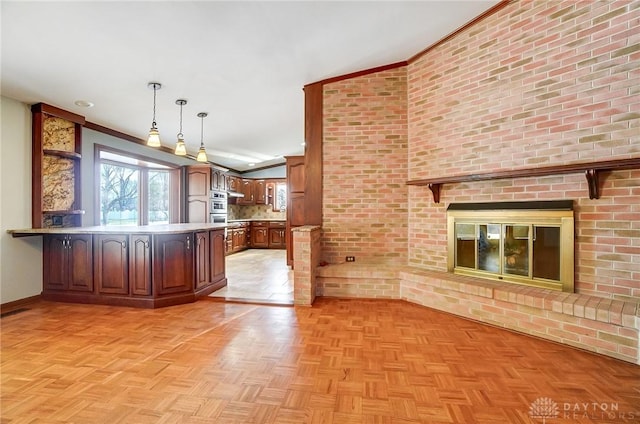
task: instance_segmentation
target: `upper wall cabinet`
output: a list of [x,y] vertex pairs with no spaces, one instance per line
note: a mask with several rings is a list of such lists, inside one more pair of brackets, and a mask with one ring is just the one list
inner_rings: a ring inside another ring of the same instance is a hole
[[213,168],[211,172],[211,191],[227,191],[227,177],[224,171]]
[[86,118],[46,104],[39,103],[32,106],[32,228],[63,227],[74,227],[81,226],[81,217],[84,212],[81,207],[80,165],[81,155],[81,130]]
[[187,166],[187,222],[192,223],[205,223],[209,222],[210,205],[210,196],[211,178],[212,170],[210,166],[194,165],[192,166]]

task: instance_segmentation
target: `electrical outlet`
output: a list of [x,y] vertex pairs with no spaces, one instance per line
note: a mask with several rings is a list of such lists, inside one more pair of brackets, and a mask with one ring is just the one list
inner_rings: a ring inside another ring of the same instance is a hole
[[355,256],[346,256],[346,262],[355,262]]

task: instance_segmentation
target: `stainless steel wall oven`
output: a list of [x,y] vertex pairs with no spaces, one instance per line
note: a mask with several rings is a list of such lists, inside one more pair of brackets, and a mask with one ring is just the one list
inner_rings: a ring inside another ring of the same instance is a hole
[[210,223],[227,223],[227,193],[220,191],[211,191],[210,208]]

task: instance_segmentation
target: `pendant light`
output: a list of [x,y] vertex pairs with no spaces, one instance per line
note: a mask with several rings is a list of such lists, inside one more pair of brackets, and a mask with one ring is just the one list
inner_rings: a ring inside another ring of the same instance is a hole
[[152,124],[147,141],[147,145],[153,147],[160,147],[161,145],[159,134],[156,124],[156,91],[162,87],[160,83],[153,82],[148,83],[148,87],[153,89],[154,94],[153,99],[153,117]]
[[176,100],[176,104],[180,106],[180,116],[179,125],[180,127],[179,132],[177,135],[177,140],[175,149],[174,154],[181,156],[185,156],[187,153],[182,131],[182,110],[184,105],[187,104],[187,101],[183,99]]
[[208,113],[204,112],[201,112],[196,115],[201,118],[201,143],[196,159],[199,162],[207,162],[208,160],[205,148],[203,142],[203,127],[204,117],[208,116]]

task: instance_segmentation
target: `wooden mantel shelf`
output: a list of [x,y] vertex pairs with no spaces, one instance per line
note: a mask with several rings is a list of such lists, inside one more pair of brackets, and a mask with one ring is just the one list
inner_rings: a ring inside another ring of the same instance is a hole
[[426,186],[431,190],[433,197],[435,203],[440,203],[440,197],[442,184],[504,179],[546,176],[584,172],[587,180],[589,191],[589,199],[597,199],[600,197],[599,188],[599,182],[598,173],[605,171],[628,169],[636,169],[640,168],[640,157],[634,158],[605,161],[585,163],[552,166],[481,173],[429,179],[411,180],[406,183],[407,185]]

